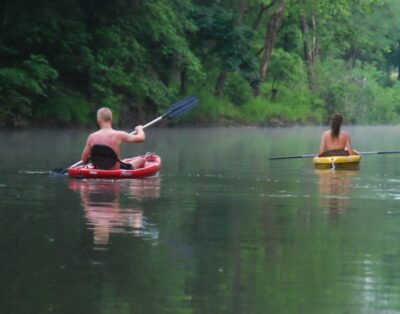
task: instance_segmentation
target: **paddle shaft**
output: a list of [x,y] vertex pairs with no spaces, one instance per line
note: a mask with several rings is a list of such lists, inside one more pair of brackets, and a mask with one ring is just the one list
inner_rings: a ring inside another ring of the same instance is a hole
[[[269,160],[273,160],[290,159],[309,158],[315,157],[318,155],[314,154],[308,154],[304,155],[288,156],[286,156],[269,158]],[[377,151],[375,152],[359,152],[359,153],[361,156],[366,155],[370,155],[389,154],[400,154],[400,151]]]
[[400,154],[400,151],[378,151],[376,152],[360,152],[360,155],[366,155],[381,154]]
[[291,159],[308,158],[314,157],[317,155],[315,154],[308,154],[304,155],[289,156],[275,157],[269,158],[269,160],[273,160],[286,159]]

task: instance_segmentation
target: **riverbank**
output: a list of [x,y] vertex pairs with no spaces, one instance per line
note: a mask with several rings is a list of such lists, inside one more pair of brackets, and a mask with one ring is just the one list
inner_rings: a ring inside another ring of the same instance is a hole
[[[235,120],[222,119],[218,121],[195,121],[187,120],[175,122],[173,121],[161,121],[156,125],[151,128],[168,128],[191,127],[201,127],[203,128],[208,127],[212,128],[217,127],[283,127],[306,126],[320,126],[322,123],[302,123],[290,121],[284,118],[271,118],[273,119],[260,123],[254,123],[243,121],[233,121]],[[38,129],[90,129],[98,127],[97,126],[94,120],[90,125],[77,125],[60,123],[62,124],[52,123],[45,125],[42,121],[41,123],[24,121],[26,122],[21,122],[13,126],[0,125],[0,129],[5,130],[15,130]],[[127,122],[114,124],[115,129],[116,128],[128,129],[134,126],[148,122],[147,120],[142,122],[139,121],[130,123]]]

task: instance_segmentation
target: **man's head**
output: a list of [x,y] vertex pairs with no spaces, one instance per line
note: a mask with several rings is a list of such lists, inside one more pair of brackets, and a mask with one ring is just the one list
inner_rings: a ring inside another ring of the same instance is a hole
[[112,121],[112,114],[111,110],[107,107],[101,107],[97,112],[97,120],[99,124],[103,122],[107,122],[111,123]]

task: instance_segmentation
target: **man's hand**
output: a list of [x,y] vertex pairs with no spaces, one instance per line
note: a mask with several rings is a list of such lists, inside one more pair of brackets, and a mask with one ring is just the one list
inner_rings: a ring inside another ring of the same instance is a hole
[[143,126],[141,125],[139,125],[135,127],[135,132],[138,133],[143,132]]

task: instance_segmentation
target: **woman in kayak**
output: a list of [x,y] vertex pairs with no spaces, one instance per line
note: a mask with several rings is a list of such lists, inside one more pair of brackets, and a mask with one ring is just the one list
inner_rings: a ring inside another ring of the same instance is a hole
[[322,134],[320,147],[319,152],[319,157],[336,156],[342,156],[355,155],[358,153],[352,148],[350,135],[346,132],[341,130],[341,125],[343,121],[343,116],[339,113],[335,113],[331,115],[330,124],[331,130],[326,131]]

